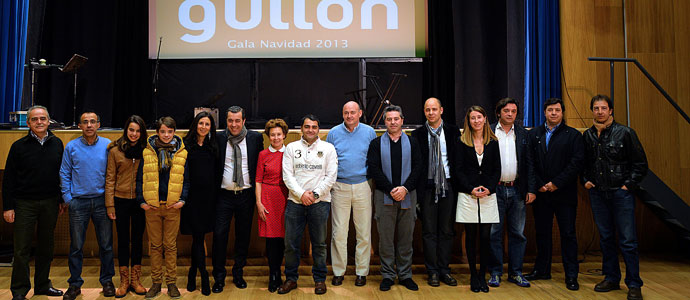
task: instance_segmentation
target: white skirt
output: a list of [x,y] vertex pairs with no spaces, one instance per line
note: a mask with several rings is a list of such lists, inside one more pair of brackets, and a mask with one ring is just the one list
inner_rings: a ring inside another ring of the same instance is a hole
[[461,223],[498,223],[500,222],[498,210],[496,194],[494,193],[482,198],[478,198],[466,193],[458,193],[458,198],[456,212],[456,222]]

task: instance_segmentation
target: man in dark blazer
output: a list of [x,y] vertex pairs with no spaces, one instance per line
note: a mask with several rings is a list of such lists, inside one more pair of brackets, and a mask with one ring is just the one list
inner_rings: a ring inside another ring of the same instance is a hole
[[507,227],[508,241],[508,281],[522,287],[529,287],[530,283],[522,275],[523,258],[527,241],[524,232],[526,213],[526,205],[534,201],[536,195],[527,193],[529,164],[528,155],[528,131],[516,121],[519,111],[518,102],[512,98],[502,98],[496,105],[495,112],[499,121],[490,126],[495,133],[499,141],[499,147],[501,155],[501,175],[496,192],[499,211],[500,223],[492,224],[491,235],[491,249],[494,257],[489,266],[490,275],[489,286],[499,287],[503,268],[503,227]]
[[564,124],[563,115],[565,108],[561,99],[555,98],[548,98],[544,104],[544,110],[546,121],[544,125],[536,127],[529,132],[529,145],[531,158],[533,162],[530,169],[528,192],[538,195],[533,205],[536,231],[537,247],[537,256],[533,271],[524,277],[528,280],[550,279],[551,264],[553,215],[556,216],[560,231],[562,258],[566,277],[565,281],[567,289],[574,290],[579,290],[577,279],[579,268],[577,257],[578,246],[575,231],[575,221],[577,209],[577,186],[578,176],[584,167],[584,149],[583,138],[580,132],[575,129]]
[[216,218],[213,236],[212,273],[215,281],[212,290],[215,294],[223,291],[227,272],[225,268],[226,261],[228,237],[231,220],[235,216],[235,235],[234,264],[232,269],[233,281],[237,288],[242,289],[248,287],[243,277],[243,268],[246,264],[253,218],[255,201],[255,182],[257,161],[259,152],[263,150],[263,139],[260,133],[246,129],[244,110],[238,106],[230,106],[227,111],[226,117],[227,127],[225,131],[218,134],[219,163],[217,172],[223,176],[220,176],[218,199],[216,210]]
[[454,146],[459,137],[459,129],[455,125],[444,122],[442,118],[443,108],[440,101],[436,98],[428,98],[424,105],[424,113],[427,121],[423,126],[416,129],[411,134],[418,143],[423,163],[419,173],[417,188],[418,201],[420,209],[422,224],[423,249],[428,278],[428,284],[432,286],[439,286],[441,281],[448,285],[456,286],[457,282],[451,274],[449,265],[454,235],[454,224],[456,197],[452,172],[455,161],[454,156]]

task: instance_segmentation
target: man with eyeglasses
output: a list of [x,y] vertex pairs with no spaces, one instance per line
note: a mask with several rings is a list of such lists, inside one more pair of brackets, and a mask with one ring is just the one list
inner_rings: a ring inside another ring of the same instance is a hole
[[37,244],[35,256],[34,295],[62,296],[63,292],[52,287],[49,277],[54,247],[54,231],[58,216],[62,211],[58,208],[61,202],[60,193],[60,180],[58,174],[63,151],[63,142],[47,129],[50,118],[46,107],[34,106],[28,109],[27,124],[29,128],[28,134],[12,144],[7,158],[2,186],[3,208],[3,217],[7,223],[14,223],[13,234],[14,257],[10,289],[14,300],[23,300],[31,288],[29,263],[33,238],[36,230]]
[[97,131],[100,126],[100,119],[96,113],[88,111],[81,114],[79,127],[82,131],[82,136],[69,142],[65,148],[60,169],[60,174],[63,200],[69,211],[70,247],[68,262],[70,272],[69,287],[63,298],[65,300],[74,300],[81,292],[81,287],[85,281],[81,278],[83,262],[83,247],[86,237],[89,220],[93,220],[98,243],[101,265],[99,281],[103,287],[103,296],[112,298],[115,294],[115,290],[112,280],[114,273],[114,266],[112,246],[112,223],[107,214],[104,196],[107,159],[107,147],[110,142],[107,138],[97,136]]

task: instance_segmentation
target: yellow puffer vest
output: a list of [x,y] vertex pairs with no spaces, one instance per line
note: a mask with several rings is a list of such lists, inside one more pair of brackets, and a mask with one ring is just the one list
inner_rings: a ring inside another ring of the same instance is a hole
[[[147,148],[143,150],[143,178],[142,183],[143,197],[147,204],[156,207],[160,206],[160,199],[158,194],[159,190],[158,156],[152,145],[154,136],[148,139]],[[181,196],[184,178],[184,170],[187,156],[187,152],[181,138],[175,134],[174,138],[180,146],[173,156],[172,166],[170,170],[170,176],[168,186],[167,205],[171,205],[179,201]]]

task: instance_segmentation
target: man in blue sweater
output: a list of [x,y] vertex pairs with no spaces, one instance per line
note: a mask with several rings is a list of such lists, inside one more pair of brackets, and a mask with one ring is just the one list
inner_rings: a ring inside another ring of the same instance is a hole
[[347,246],[350,212],[352,212],[357,241],[355,253],[356,276],[355,285],[362,286],[366,284],[366,276],[368,275],[371,250],[372,190],[367,178],[366,158],[370,142],[377,137],[373,128],[365,124],[360,124],[359,120],[362,115],[362,110],[357,102],[349,101],[343,106],[343,116],[344,122],[329,131],[326,141],[334,145],[338,158],[338,173],[336,182],[331,190],[332,200],[332,229],[331,250],[332,264],[334,276],[331,284],[336,286],[341,285],[347,265]]
[[68,143],[63,154],[60,172],[62,195],[65,204],[68,208],[70,219],[70,249],[68,261],[70,273],[69,286],[63,297],[64,300],[74,300],[81,292],[81,287],[84,281],[81,277],[83,262],[83,247],[86,237],[89,220],[93,219],[99,246],[99,254],[101,262],[100,276],[99,280],[103,288],[103,296],[112,298],[115,294],[115,290],[112,280],[114,273],[114,266],[112,246],[112,223],[107,215],[104,196],[105,176],[107,161],[107,146],[111,141],[106,138],[97,136],[97,131],[100,126],[100,120],[97,114],[93,112],[85,112],[81,115],[79,126],[82,131],[82,136]]

